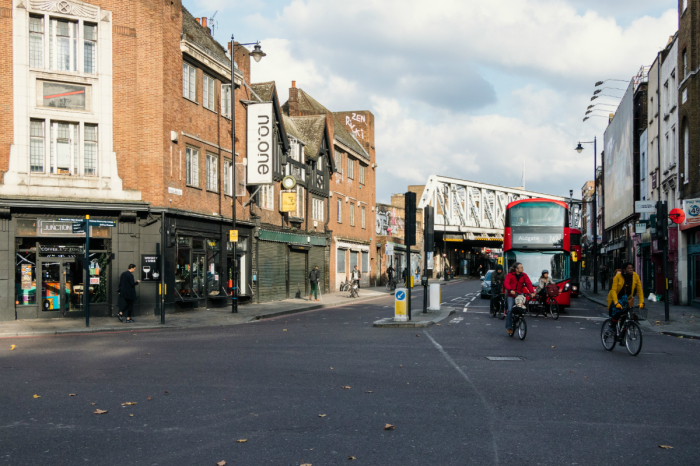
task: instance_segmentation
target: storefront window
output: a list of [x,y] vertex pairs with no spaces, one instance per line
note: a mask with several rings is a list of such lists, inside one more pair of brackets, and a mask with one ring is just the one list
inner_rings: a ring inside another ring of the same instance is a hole
[[200,238],[193,238],[192,241],[192,245],[193,249],[198,250],[203,250],[204,248],[204,240]]
[[220,259],[220,253],[217,251],[209,251],[207,254],[207,269],[206,273],[207,281],[207,290],[209,295],[216,296],[222,293],[222,281]]
[[[178,246],[177,255],[177,260],[175,266],[175,282],[176,296],[186,298],[191,296],[191,274],[190,251],[189,247]],[[179,243],[184,238],[178,238],[178,245]]]
[[220,250],[220,241],[216,239],[209,239],[205,242],[207,242],[207,249],[212,250],[216,250],[216,251]]
[[21,252],[16,254],[16,276],[15,280],[16,296],[16,305],[36,305],[36,254],[31,252]]
[[103,303],[107,302],[107,288],[108,284],[107,275],[107,266],[109,259],[109,255],[106,253],[90,253],[90,270],[89,268],[90,281],[89,287],[90,291],[90,303]]

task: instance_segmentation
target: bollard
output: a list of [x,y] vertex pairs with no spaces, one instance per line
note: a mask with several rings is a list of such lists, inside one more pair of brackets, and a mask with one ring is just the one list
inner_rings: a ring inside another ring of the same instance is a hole
[[429,285],[430,289],[429,296],[430,300],[430,304],[427,310],[433,311],[437,311],[441,310],[440,304],[441,302],[441,286],[438,282],[433,284]]
[[408,321],[407,308],[407,288],[397,288],[395,291],[395,312],[394,321],[399,322],[403,322]]

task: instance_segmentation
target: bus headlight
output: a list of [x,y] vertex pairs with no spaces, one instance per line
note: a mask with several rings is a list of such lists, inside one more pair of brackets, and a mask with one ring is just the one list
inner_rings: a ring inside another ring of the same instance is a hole
[[569,291],[570,287],[570,283],[566,283],[563,288],[563,292],[565,292]]
[[578,287],[577,286],[573,286],[572,289],[573,291],[577,291],[578,289]]

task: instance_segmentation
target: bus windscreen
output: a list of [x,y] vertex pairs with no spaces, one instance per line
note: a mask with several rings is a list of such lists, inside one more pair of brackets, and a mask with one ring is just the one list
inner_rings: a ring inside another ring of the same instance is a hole
[[505,226],[516,227],[526,226],[533,227],[558,227],[562,228],[566,226],[566,221],[567,215],[566,208],[556,203],[544,202],[524,202],[510,207],[509,212],[509,216],[510,224]]

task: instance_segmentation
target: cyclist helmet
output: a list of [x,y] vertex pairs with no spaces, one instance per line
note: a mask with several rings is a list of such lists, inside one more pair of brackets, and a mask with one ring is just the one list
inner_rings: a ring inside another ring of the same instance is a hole
[[542,270],[542,274],[541,272],[542,275],[550,273],[547,271],[549,270]]

